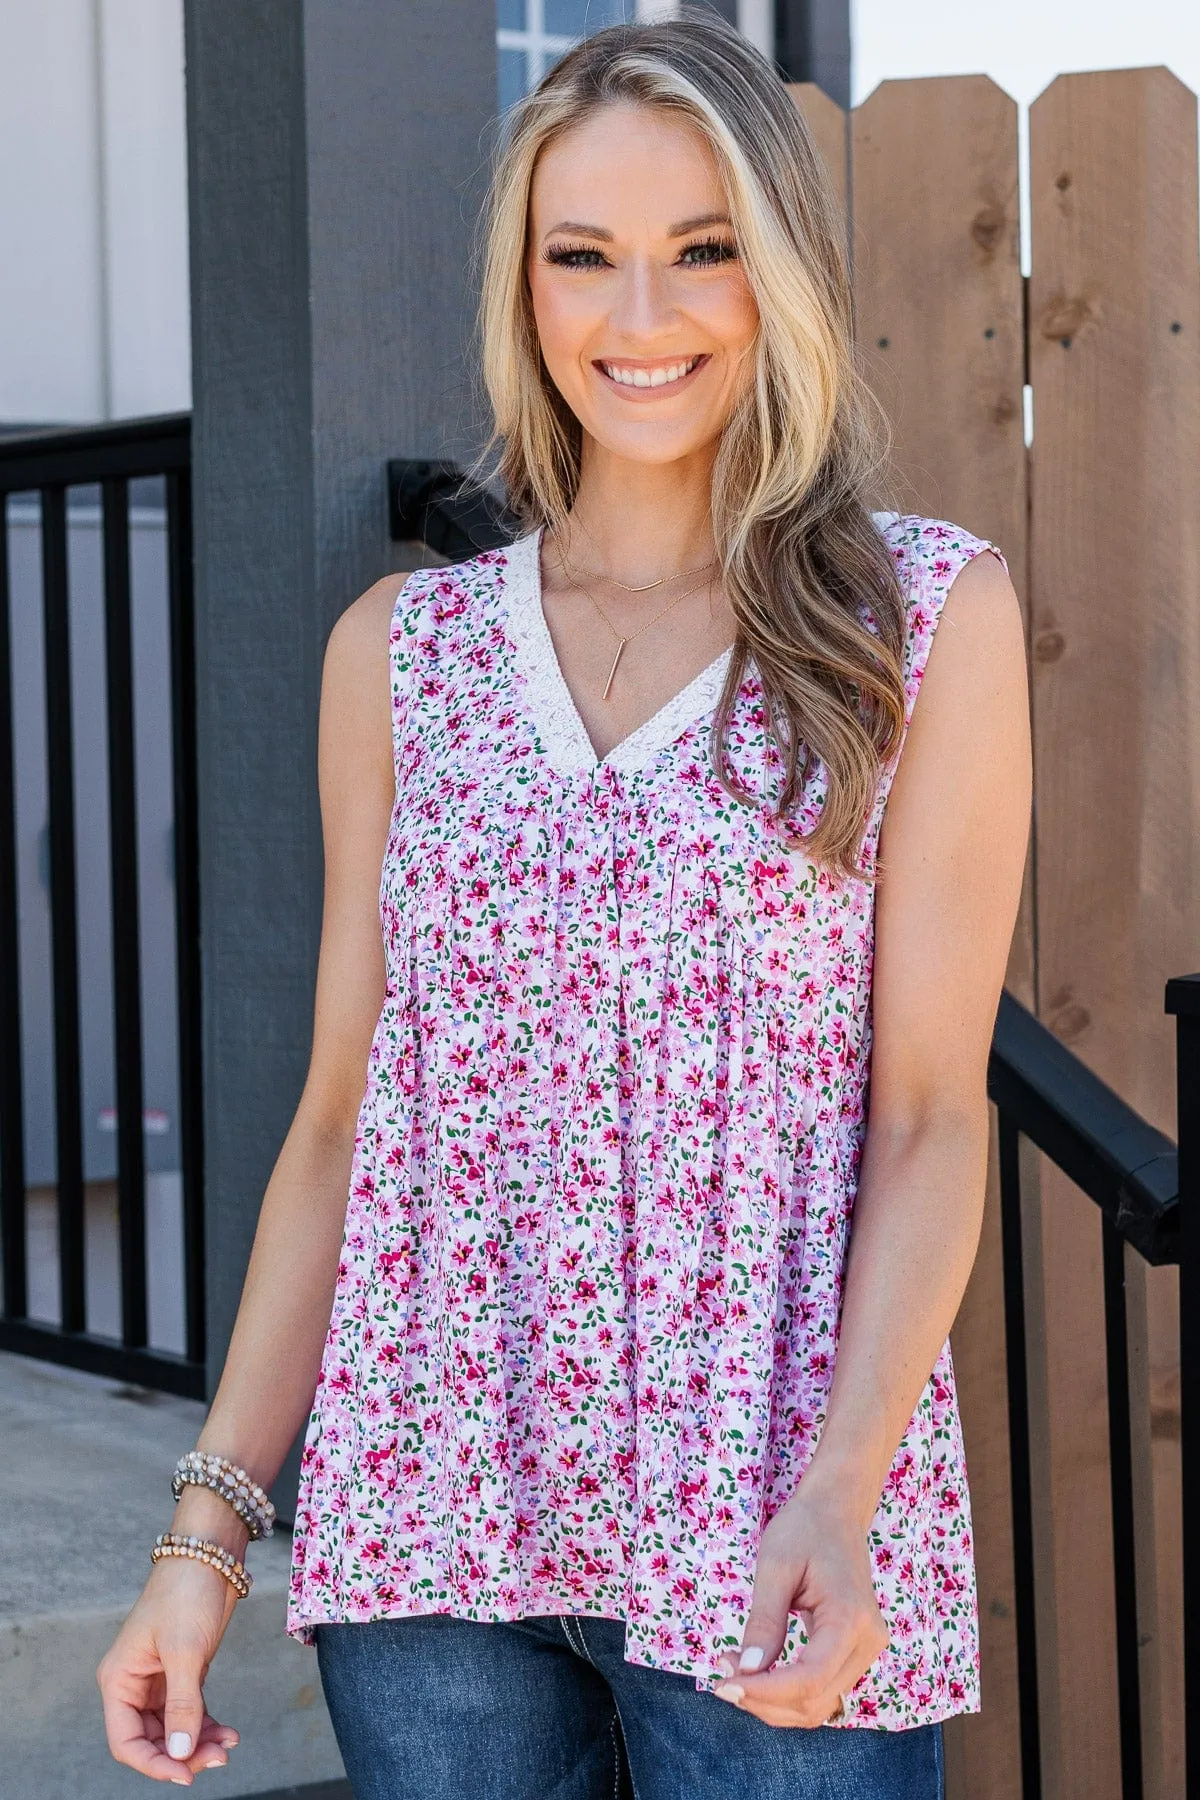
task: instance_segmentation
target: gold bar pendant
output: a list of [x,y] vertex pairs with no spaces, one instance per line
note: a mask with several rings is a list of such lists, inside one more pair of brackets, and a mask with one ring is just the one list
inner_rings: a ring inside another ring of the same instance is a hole
[[619,643],[606,685],[603,691],[602,699],[607,700],[622,655],[628,639],[622,638]]

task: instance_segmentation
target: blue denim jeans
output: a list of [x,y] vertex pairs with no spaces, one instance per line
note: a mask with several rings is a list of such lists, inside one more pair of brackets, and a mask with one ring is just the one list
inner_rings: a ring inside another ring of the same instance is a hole
[[625,1663],[623,1623],[575,1615],[486,1624],[433,1614],[408,1618],[318,1627],[317,1648],[322,1682],[355,1800],[944,1800],[941,1727],[930,1725],[899,1731],[778,1727],[695,1687],[693,1677]]

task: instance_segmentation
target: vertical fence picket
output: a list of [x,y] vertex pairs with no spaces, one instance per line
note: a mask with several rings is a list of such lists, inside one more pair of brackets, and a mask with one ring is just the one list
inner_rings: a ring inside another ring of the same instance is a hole
[[1001,544],[1019,590],[1023,588],[1026,520],[1022,391],[1024,364],[1019,239],[1017,113],[1014,101],[985,76],[883,82],[851,116],[851,165],[858,348],[865,369],[890,416],[898,506],[950,518]]
[[[1059,1037],[1155,1125],[1172,1129],[1173,1044],[1156,1002],[1166,976],[1193,959],[1195,898],[1200,883],[1200,385],[1195,96],[1163,68],[1060,76],[1031,108],[1032,269],[1029,306],[1030,374],[1034,392],[1031,571],[1040,1014]],[[1047,1167],[1043,1215],[1045,1267],[1065,1272],[1047,1297],[1056,1516],[1072,1523],[1055,1541],[1064,1791],[1115,1800],[1119,1777],[1114,1636],[1096,1620],[1111,1620],[1113,1585],[1100,1238],[1086,1202]],[[1156,1546],[1164,1579],[1140,1601],[1148,1788],[1175,1791],[1178,1775],[1178,1538]],[[1149,1272],[1150,1321],[1161,1388],[1167,1388],[1175,1362],[1171,1277]],[[1155,1507],[1149,1468],[1135,1464],[1140,1534],[1162,1531],[1174,1508]],[[1154,1480],[1175,1490],[1178,1448],[1165,1430],[1154,1433]]]
[[788,91],[805,120],[824,163],[839,202],[849,221],[848,114],[814,82],[788,84]]
[[[856,326],[859,358],[890,419],[894,437],[894,492],[880,502],[951,519],[1001,545],[1020,594],[1025,583],[1026,465],[1022,412],[1023,300],[1019,250],[1017,113],[1014,101],[985,76],[883,82],[851,116],[851,158]],[[1005,1365],[997,1350],[1006,1330],[998,1162],[993,1147],[982,1240],[972,1280],[955,1327],[953,1345],[970,1466],[980,1592],[984,1711],[947,1731],[948,1771],[955,1791],[985,1800],[1014,1800],[1021,1791],[1018,1763],[1018,1684]],[[1032,893],[1029,879],[1006,979],[1011,992],[1032,1005]]]

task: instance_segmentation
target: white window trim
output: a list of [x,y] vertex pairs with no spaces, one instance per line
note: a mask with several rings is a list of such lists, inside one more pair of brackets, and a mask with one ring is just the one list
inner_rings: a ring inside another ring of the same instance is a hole
[[[523,53],[526,58],[526,85],[531,88],[540,80],[547,68],[579,40],[575,37],[545,31],[544,0],[525,0],[526,29],[498,28],[496,34],[497,49]],[[743,33],[766,57],[774,59],[774,0],[738,0],[738,26]],[[639,22],[674,17],[679,13],[681,0],[635,0],[634,17]]]
[[[549,66],[580,40],[576,37],[545,31],[544,0],[525,0],[526,29],[497,28],[496,41],[499,50],[520,52],[526,56],[526,82],[529,87],[535,86]],[[634,17],[639,21],[677,16],[681,0],[635,0]]]

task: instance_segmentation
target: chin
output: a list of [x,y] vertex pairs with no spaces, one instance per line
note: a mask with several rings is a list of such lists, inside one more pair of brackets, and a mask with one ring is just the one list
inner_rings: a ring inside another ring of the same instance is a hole
[[662,466],[684,460],[708,449],[718,434],[704,431],[653,434],[648,432],[606,431],[585,424],[584,428],[600,447],[613,457],[648,466]]

